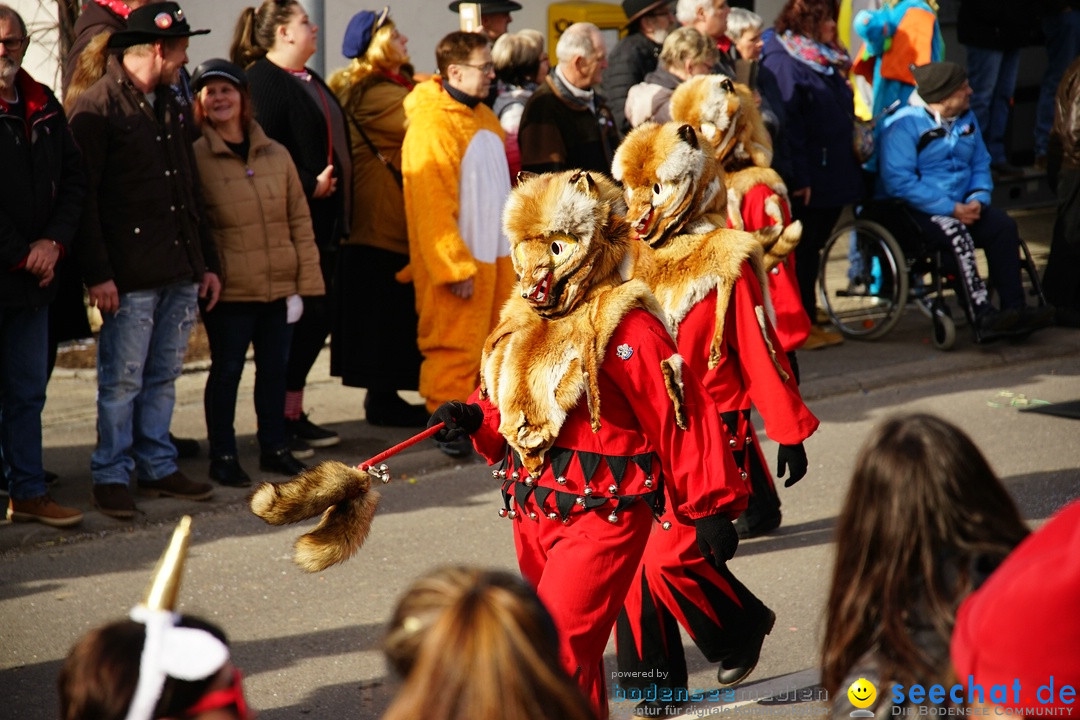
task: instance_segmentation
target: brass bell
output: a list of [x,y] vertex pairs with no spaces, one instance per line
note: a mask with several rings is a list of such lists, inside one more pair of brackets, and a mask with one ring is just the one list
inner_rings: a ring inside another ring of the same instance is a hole
[[666,531],[671,529],[672,525],[673,524],[669,521],[664,521],[661,525],[662,529]]
[[537,520],[538,516],[536,512],[530,512],[528,517],[532,520]]
[[517,511],[515,510],[510,510],[508,514],[508,518],[515,519],[517,516]]
[[518,480],[520,475],[518,471],[514,470],[511,475],[511,479],[516,480]]
[[583,506],[585,505],[585,498],[583,497],[579,497],[575,499],[576,504]]
[[729,438],[729,447],[734,448],[736,447],[737,443],[736,439],[734,437],[730,437],[732,438]]
[[653,486],[653,482],[651,478],[645,480],[643,484],[647,488],[652,488]]
[[534,481],[532,477],[530,476],[526,476],[524,483],[526,486],[531,487],[534,485]]
[[617,514],[613,512],[607,518],[608,522],[612,523],[616,523],[618,519]]
[[492,470],[491,473],[492,477],[497,480],[500,479],[501,475],[501,471],[496,470]]
[[592,488],[590,487],[586,487],[583,492],[586,496],[590,496],[593,492]]
[[566,478],[562,476],[559,476],[556,480],[557,483],[561,485],[565,485],[567,482]]
[[746,480],[748,476],[745,470],[740,470],[740,475],[741,479]]
[[609,485],[608,489],[609,493],[613,495],[617,493],[618,489],[617,485],[613,483],[613,484]]
[[499,516],[505,519],[508,515],[508,511],[504,508],[500,508],[498,511]]
[[552,520],[557,520],[559,516],[556,512],[552,512],[548,514],[548,518]]

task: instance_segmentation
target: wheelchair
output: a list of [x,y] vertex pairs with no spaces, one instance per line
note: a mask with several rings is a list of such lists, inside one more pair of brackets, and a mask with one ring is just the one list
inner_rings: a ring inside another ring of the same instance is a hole
[[[934,347],[943,351],[951,350],[956,343],[958,320],[972,325],[976,343],[984,341],[970,319],[951,254],[927,241],[905,204],[898,200],[875,200],[855,207],[855,219],[838,226],[822,248],[817,290],[820,304],[831,321],[845,337],[873,341],[888,334],[900,321],[907,307],[915,307],[930,319],[932,326],[931,340]],[[1025,242],[1021,238],[1020,245],[1022,275],[1026,296],[1035,298],[1039,306],[1045,305],[1036,266]],[[954,314],[953,306],[959,306],[959,312]]]

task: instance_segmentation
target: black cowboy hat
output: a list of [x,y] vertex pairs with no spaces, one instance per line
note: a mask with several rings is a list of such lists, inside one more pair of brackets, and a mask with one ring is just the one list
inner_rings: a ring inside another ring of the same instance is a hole
[[630,25],[643,16],[673,2],[670,0],[622,0],[621,5],[627,20],[626,26]]
[[210,29],[191,30],[183,11],[176,2],[156,2],[133,10],[128,16],[125,30],[114,33],[109,39],[108,48],[123,48],[145,43],[151,43],[160,39],[191,37],[189,36],[209,34]]
[[[512,0],[492,0],[477,2],[481,7],[481,14],[507,13],[516,12],[522,10],[521,4]],[[458,12],[459,6],[464,0],[455,0],[449,4],[449,9],[453,12]]]

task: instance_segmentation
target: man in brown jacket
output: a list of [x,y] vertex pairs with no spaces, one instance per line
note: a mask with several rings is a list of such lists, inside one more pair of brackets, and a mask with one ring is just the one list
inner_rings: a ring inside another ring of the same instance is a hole
[[79,260],[91,303],[100,309],[105,320],[99,338],[98,375],[98,442],[91,461],[94,505],[105,514],[119,518],[133,518],[136,509],[127,487],[133,472],[141,493],[199,500],[210,498],[212,486],[190,480],[177,469],[177,452],[168,435],[175,398],[175,380],[181,369],[189,334],[196,321],[196,296],[204,298],[208,309],[216,303],[220,291],[214,243],[199,213],[201,203],[191,146],[187,143],[189,117],[180,111],[171,88],[187,59],[188,37],[210,31],[192,31],[176,2],[150,4],[130,12],[127,29],[111,35],[109,46],[124,50],[121,57],[109,57],[106,74],[79,97],[72,112],[71,128],[84,154],[89,183],[80,232]]

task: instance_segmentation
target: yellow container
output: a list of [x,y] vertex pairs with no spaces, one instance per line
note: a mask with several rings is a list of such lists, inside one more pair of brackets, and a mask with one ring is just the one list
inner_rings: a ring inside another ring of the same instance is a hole
[[557,63],[555,48],[557,41],[568,27],[577,22],[591,22],[600,28],[609,52],[625,33],[624,29],[627,19],[619,3],[585,2],[571,2],[553,3],[548,6],[548,45],[549,59],[552,66]]

